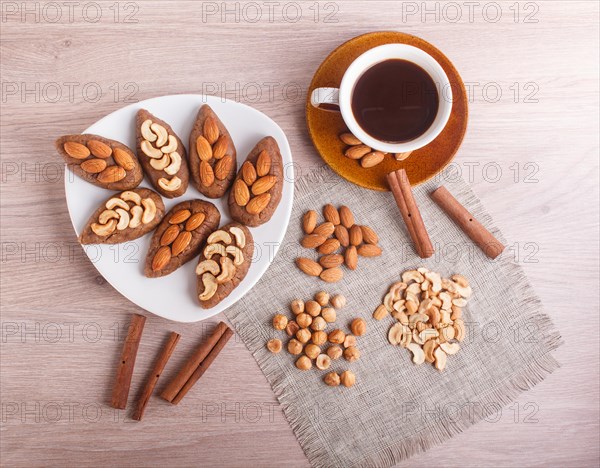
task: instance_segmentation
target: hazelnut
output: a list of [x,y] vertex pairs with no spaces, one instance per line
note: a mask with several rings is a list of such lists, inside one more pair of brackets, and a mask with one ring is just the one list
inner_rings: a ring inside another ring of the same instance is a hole
[[341,384],[345,386],[346,387],[352,387],[355,383],[356,379],[354,373],[351,373],[353,372],[347,370],[342,373],[340,378]]
[[353,335],[346,335],[346,337],[344,341],[344,347],[347,348],[354,346],[356,346],[357,342],[356,337]]
[[323,331],[313,331],[311,339],[313,343],[319,346],[325,344],[327,340],[327,334]]
[[295,355],[297,355],[301,353],[303,349],[303,344],[299,341],[296,339],[291,339],[288,343],[287,348],[289,353]]
[[311,325],[312,321],[312,317],[306,313],[302,313],[298,315],[297,314],[296,320],[297,324],[302,328],[307,328]]
[[343,295],[339,294],[334,296],[333,296],[330,301],[333,306],[337,309],[339,309],[343,308],[346,304],[346,299]]
[[300,328],[296,321],[292,320],[290,320],[287,325],[285,329],[287,335],[291,337],[295,335]]
[[359,359],[360,357],[360,353],[357,347],[352,346],[347,348],[346,348],[343,353],[344,358],[349,362],[353,362]]
[[331,363],[331,359],[328,355],[324,354],[321,354],[317,357],[316,362],[316,367],[321,370],[324,370],[330,367]]
[[306,302],[305,307],[305,312],[307,313],[313,317],[315,317],[319,315],[321,311],[321,307],[318,302],[311,300]]
[[340,383],[340,376],[335,372],[330,372],[325,375],[323,379],[326,385],[331,386],[338,386]]
[[278,330],[284,330],[286,327],[288,323],[288,319],[285,315],[279,314],[278,314],[273,317],[273,319],[272,323],[274,328]]
[[273,353],[278,353],[280,352],[282,348],[282,344],[281,340],[277,339],[272,339],[267,342],[267,349]]
[[311,336],[311,332],[307,329],[305,328],[301,328],[296,334],[296,339],[302,343],[306,343],[310,340]]
[[319,346],[316,345],[311,343],[312,344],[307,344],[304,349],[305,354],[311,359],[316,359],[319,355],[321,351],[319,347]]
[[336,318],[336,312],[334,308],[330,307],[322,308],[321,315],[326,322],[331,323],[335,322]]
[[329,333],[328,338],[331,343],[340,344],[344,343],[345,338],[345,334],[342,330],[336,329]]
[[298,369],[303,370],[308,370],[312,367],[312,363],[310,359],[306,356],[303,355],[298,358],[295,364]]
[[361,336],[365,334],[367,325],[365,320],[361,318],[355,318],[352,322],[350,327],[353,334],[357,336]]
[[329,357],[333,360],[335,360],[339,359],[342,355],[342,350],[340,346],[334,345],[333,346],[329,346],[326,352]]
[[318,304],[322,306],[326,306],[329,302],[330,295],[326,292],[324,291],[320,291],[315,295],[315,299]]
[[294,315],[297,315],[303,312],[304,312],[305,304],[304,306],[304,301],[300,300],[301,299],[297,299],[293,301],[292,301],[290,305],[290,308]]
[[323,317],[318,316],[314,318],[311,325],[311,329],[315,331],[321,331],[325,329],[327,325],[327,323]]

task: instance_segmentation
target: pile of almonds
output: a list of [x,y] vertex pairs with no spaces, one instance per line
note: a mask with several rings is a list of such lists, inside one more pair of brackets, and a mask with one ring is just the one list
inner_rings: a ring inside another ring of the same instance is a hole
[[235,183],[233,189],[235,202],[240,206],[244,206],[249,214],[254,215],[258,215],[266,208],[270,201],[271,197],[270,190],[275,186],[277,179],[276,175],[269,174],[272,162],[271,157],[265,149],[259,154],[255,166],[249,161],[245,161],[240,170],[242,175]]
[[338,282],[344,277],[341,267],[344,263],[348,269],[355,270],[358,265],[358,257],[376,257],[381,255],[382,249],[377,245],[379,238],[372,228],[355,224],[354,216],[348,206],[341,206],[338,211],[332,204],[328,204],[323,207],[324,222],[317,226],[317,211],[311,210],[305,213],[302,222],[305,235],[301,241],[301,245],[306,248],[315,249],[321,255],[317,261],[304,257],[297,258],[296,263],[299,269],[308,275],[318,277],[326,282]]
[[224,180],[229,176],[234,167],[234,162],[232,156],[227,153],[230,143],[228,135],[221,135],[217,123],[213,117],[209,116],[205,121],[203,127],[203,135],[199,135],[196,140],[196,149],[200,161],[199,175],[202,185],[206,187],[212,186],[215,182],[215,178],[218,180]]
[[389,329],[388,339],[391,344],[407,348],[413,353],[413,362],[419,365],[426,361],[433,364],[440,372],[446,367],[447,355],[457,354],[465,335],[465,326],[462,317],[462,308],[466,306],[467,300],[472,294],[472,290],[467,279],[463,275],[455,274],[450,279],[442,278],[440,274],[422,267],[417,269],[404,272],[401,277],[403,281],[392,284],[382,303],[377,308],[372,316],[377,320],[381,320],[389,314],[398,321]]
[[[350,324],[351,333],[347,333],[337,328],[327,333],[328,326],[335,324],[337,317],[337,311],[346,305],[346,298],[341,295],[330,296],[327,292],[321,291],[315,295],[314,300],[304,301],[297,299],[291,302],[290,309],[294,315],[294,319],[289,319],[285,314],[278,314],[273,317],[273,327],[277,330],[285,331],[289,338],[287,349],[290,354],[298,357],[295,364],[297,368],[304,371],[312,368],[313,364],[320,370],[327,370],[333,362],[343,356],[346,361],[353,362],[360,358],[360,352],[357,346],[357,337],[366,334],[366,321],[361,318],[355,318]],[[328,373],[323,377],[323,381],[330,386],[337,386],[341,384],[346,387],[354,386],[356,376],[348,369],[339,374],[333,371]],[[279,353],[283,346],[281,339],[273,338],[267,344],[267,348],[274,353]],[[330,343],[325,350],[321,348]]]
[[[97,180],[102,183],[112,183],[117,182],[123,179],[128,175],[126,171],[130,171],[135,168],[136,164],[132,156],[120,148],[112,148],[108,145],[98,140],[89,140],[85,145],[81,143],[73,141],[66,141],[63,146],[65,152],[71,157],[81,161],[80,166],[87,174],[96,174]],[[112,155],[115,164],[111,164],[109,159]],[[94,157],[89,158],[90,155]]]
[[173,213],[168,221],[170,225],[163,233],[160,240],[160,246],[153,259],[151,266],[153,271],[157,271],[161,270],[168,264],[172,257],[177,257],[187,248],[192,239],[192,232],[200,226],[205,220],[205,213],[196,213],[192,215],[191,211],[187,209],[183,209]]
[[[364,168],[371,168],[381,163],[389,153],[387,153],[375,150],[364,144],[356,137],[351,133],[348,132],[340,134],[339,139],[348,146],[345,150],[344,154],[347,158],[360,161],[360,165]],[[400,161],[404,160],[410,156],[411,152],[404,153],[398,153],[393,155],[396,160]]]

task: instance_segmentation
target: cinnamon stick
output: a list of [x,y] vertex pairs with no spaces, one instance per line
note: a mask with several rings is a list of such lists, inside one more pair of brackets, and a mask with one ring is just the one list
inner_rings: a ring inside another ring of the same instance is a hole
[[180,338],[179,334],[175,332],[171,332],[167,341],[163,347],[154,364],[153,368],[147,378],[141,395],[138,401],[136,409],[132,419],[140,421],[143,417],[146,406],[159,379]]
[[434,249],[428,234],[416,202],[415,202],[407,175],[404,169],[402,169],[387,174],[387,180],[390,187],[414,245],[418,255],[422,258],[428,258],[433,255]]
[[179,372],[171,382],[166,387],[161,394],[162,398],[170,402],[175,398],[192,375],[209,354],[228,328],[224,322],[220,322],[208,339],[201,343],[193,354],[185,363]]
[[175,398],[170,402],[176,405],[180,402],[187,393],[207,370],[229,340],[233,334],[233,331],[229,328],[227,328],[216,344],[205,358],[182,388]]
[[476,243],[487,256],[494,259],[504,251],[505,246],[500,242],[478,221],[473,216],[469,211],[460,204],[444,186],[438,187],[438,189],[431,193],[431,197],[465,233],[474,243]]
[[143,315],[133,314],[128,330],[127,336],[124,343],[113,389],[111,401],[111,406],[117,409],[124,409],[126,408],[129,391],[134,367],[138,349],[146,319]]

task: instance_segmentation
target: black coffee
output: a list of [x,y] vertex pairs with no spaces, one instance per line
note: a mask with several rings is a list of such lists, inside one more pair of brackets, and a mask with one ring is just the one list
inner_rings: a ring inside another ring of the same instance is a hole
[[392,59],[376,64],[365,72],[358,80],[354,88],[352,96],[352,111],[358,123],[364,131],[377,140],[393,143],[400,143],[410,141],[422,135],[431,125],[436,117],[439,105],[439,96],[434,82],[427,72],[417,65],[406,60]]

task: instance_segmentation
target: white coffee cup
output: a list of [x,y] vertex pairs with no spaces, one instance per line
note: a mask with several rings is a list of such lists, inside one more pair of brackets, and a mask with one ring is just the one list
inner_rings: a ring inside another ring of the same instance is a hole
[[[353,61],[344,74],[339,88],[316,88],[311,95],[311,104],[316,107],[326,104],[339,106],[342,117],[350,132],[365,144],[377,150],[390,153],[404,153],[424,147],[432,141],[441,133],[448,121],[452,107],[452,90],[447,75],[437,61],[421,49],[405,44],[387,44],[368,50]],[[437,114],[431,125],[424,133],[412,140],[406,142],[394,143],[377,140],[364,131],[358,123],[352,111],[352,96],[355,85],[364,72],[379,63],[391,59],[399,59],[409,61],[419,66],[428,73],[436,85],[439,99],[439,104]]]

